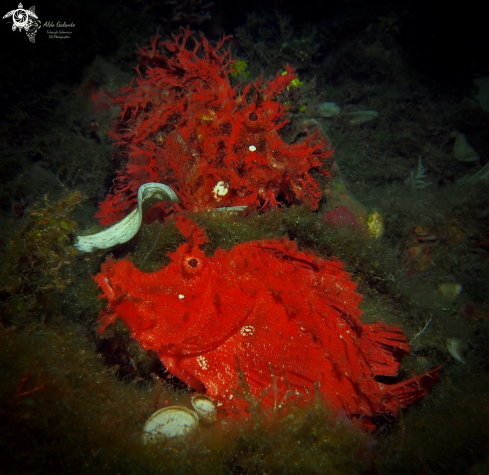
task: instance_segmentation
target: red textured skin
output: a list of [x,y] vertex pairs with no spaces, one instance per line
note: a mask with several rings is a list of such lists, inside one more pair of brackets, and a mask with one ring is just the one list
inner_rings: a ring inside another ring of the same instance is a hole
[[206,238],[194,223],[178,217],[176,222],[189,241],[170,254],[171,263],[157,272],[145,274],[127,260],[114,261],[110,258],[95,278],[109,301],[108,310],[101,315],[101,331],[118,317],[124,321],[143,349],[156,351],[168,371],[198,391],[205,391],[229,409],[243,410],[234,397],[240,385],[239,369],[253,394],[262,398],[264,405],[272,406],[286,397],[297,397],[302,404],[314,400],[317,390],[328,405],[349,415],[371,415],[396,411],[424,395],[425,389],[436,380],[438,370],[391,386],[375,381],[375,376],[396,376],[399,368],[398,357],[409,352],[408,343],[400,328],[383,324],[361,324],[359,304],[362,296],[354,291],[356,286],[340,262],[328,260],[297,250],[295,243],[286,239],[249,242],[235,246],[229,251],[218,249],[213,257],[206,257],[199,247]]
[[[181,200],[175,208],[195,211],[227,206],[247,206],[266,209],[281,203],[304,203],[316,209],[320,195],[320,188],[316,179],[310,175],[312,169],[327,176],[333,150],[325,138],[316,131],[307,135],[304,141],[294,144],[285,144],[278,132],[287,122],[283,107],[275,99],[296,77],[293,67],[285,66],[286,74],[278,73],[274,79],[263,84],[261,77],[252,85],[231,87],[228,75],[232,70],[230,52],[222,47],[230,37],[224,37],[214,48],[203,36],[199,42],[186,28],[171,40],[158,44],[159,36],[152,39],[151,46],[140,49],[140,63],[146,67],[144,75],[138,65],[136,83],[122,89],[112,101],[120,106],[122,113],[110,134],[127,162],[126,168],[118,172],[112,192],[101,205],[97,216],[102,224],[109,225],[119,220],[135,207],[138,187],[147,182],[160,182],[172,187]],[[216,196],[212,189],[222,180],[230,189],[225,196]],[[256,147],[256,151],[250,151],[250,146]]]

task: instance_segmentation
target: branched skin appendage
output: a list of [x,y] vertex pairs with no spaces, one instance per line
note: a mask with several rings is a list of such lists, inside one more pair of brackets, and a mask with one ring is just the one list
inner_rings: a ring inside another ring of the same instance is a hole
[[110,133],[120,151],[129,158],[126,169],[118,172],[112,192],[101,205],[98,216],[103,224],[113,224],[135,207],[138,187],[147,182],[164,183],[173,188],[179,197],[179,203],[172,207],[191,211],[208,210],[223,207],[244,206],[264,210],[283,204],[304,203],[313,208],[317,207],[321,192],[318,182],[310,172],[314,171],[328,175],[333,149],[319,132],[308,133],[304,141],[292,144],[285,143],[278,131],[287,124],[287,115],[277,97],[296,77],[294,69],[288,65],[271,80],[265,81],[261,78],[245,86],[230,87],[229,75],[233,70],[233,61],[225,44],[230,37],[223,37],[214,47],[202,36],[199,40],[186,28],[168,41],[160,42],[158,36],[152,39],[151,45],[140,49],[140,65],[137,69],[137,76],[130,86],[123,88],[113,100],[121,109],[119,122]]

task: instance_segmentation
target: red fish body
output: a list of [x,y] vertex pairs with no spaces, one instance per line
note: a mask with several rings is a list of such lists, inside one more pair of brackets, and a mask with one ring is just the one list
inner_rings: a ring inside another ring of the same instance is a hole
[[302,203],[316,209],[322,192],[315,172],[329,177],[333,151],[331,145],[318,129],[305,127],[305,140],[288,143],[279,134],[288,121],[287,111],[277,99],[280,94],[286,94],[297,78],[294,69],[288,66],[267,82],[260,78],[252,84],[232,87],[229,76],[234,71],[230,51],[224,44],[231,37],[225,37],[214,46],[202,36],[199,41],[188,29],[183,29],[170,40],[161,43],[157,34],[149,46],[139,50],[138,78],[113,97],[113,102],[120,106],[121,113],[110,134],[128,165],[117,173],[112,191],[103,203],[97,216],[104,225],[114,224],[136,206],[138,189],[143,183],[158,182],[171,186],[180,198],[176,208],[194,211],[236,206],[265,209],[273,208],[280,203]]
[[170,254],[171,264],[154,273],[142,273],[129,260],[108,261],[95,278],[109,302],[108,309],[101,318],[101,331],[118,317],[124,321],[143,349],[155,351],[169,372],[199,391],[203,391],[231,409],[235,403],[234,397],[240,385],[240,373],[253,394],[262,398],[263,404],[271,405],[289,395],[299,395],[302,402],[314,400],[317,390],[328,405],[349,415],[371,415],[396,411],[423,396],[426,388],[434,382],[437,370],[394,385],[381,384],[375,380],[375,376],[397,376],[399,365],[396,356],[408,353],[409,347],[401,328],[382,324],[361,324],[359,304],[362,296],[354,291],[356,286],[340,262],[326,260],[309,253],[298,251],[295,244],[287,239],[249,242],[237,245],[229,251],[218,249],[213,257],[207,257],[199,247],[206,239],[197,225],[178,217],[177,224],[188,241]]

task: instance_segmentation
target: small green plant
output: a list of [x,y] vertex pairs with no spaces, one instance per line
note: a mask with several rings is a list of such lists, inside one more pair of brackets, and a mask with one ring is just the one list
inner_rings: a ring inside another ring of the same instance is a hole
[[248,69],[248,63],[244,60],[238,60],[234,62],[233,67],[234,71],[230,72],[230,76],[235,77],[241,79],[248,78],[250,74],[250,72]]
[[411,171],[410,176],[405,180],[405,184],[409,187],[414,190],[420,190],[424,189],[432,183],[428,182],[425,182],[426,170],[422,163],[422,156],[419,157],[418,165],[416,170]]

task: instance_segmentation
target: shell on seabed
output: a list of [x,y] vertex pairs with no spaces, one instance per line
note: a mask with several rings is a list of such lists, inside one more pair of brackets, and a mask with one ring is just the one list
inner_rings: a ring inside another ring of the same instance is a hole
[[464,357],[468,350],[468,344],[463,340],[459,338],[454,337],[446,339],[446,347],[451,356],[456,360],[462,364],[466,364],[466,361]]
[[351,117],[350,118],[350,124],[355,125],[362,124],[370,121],[373,120],[379,116],[379,112],[370,110],[366,110],[364,111],[360,111],[350,112],[346,114]]
[[217,421],[217,409],[216,405],[212,399],[207,396],[203,394],[197,393],[192,398],[191,403],[195,412],[198,414],[200,421],[206,424],[211,424]]
[[198,427],[199,417],[195,412],[183,406],[171,406],[159,410],[152,414],[145,424],[143,431],[142,439],[144,443],[152,443],[186,436],[193,432]]
[[318,106],[318,112],[319,116],[324,117],[331,117],[335,116],[339,114],[341,110],[339,106],[333,102],[324,102]]
[[453,149],[453,153],[456,159],[459,161],[471,162],[478,161],[480,158],[478,154],[475,150],[469,143],[466,137],[466,135],[455,131],[450,135],[455,138],[455,140]]
[[461,293],[463,289],[462,285],[455,283],[442,283],[438,287],[441,294],[444,299],[451,303],[455,301],[457,297]]

